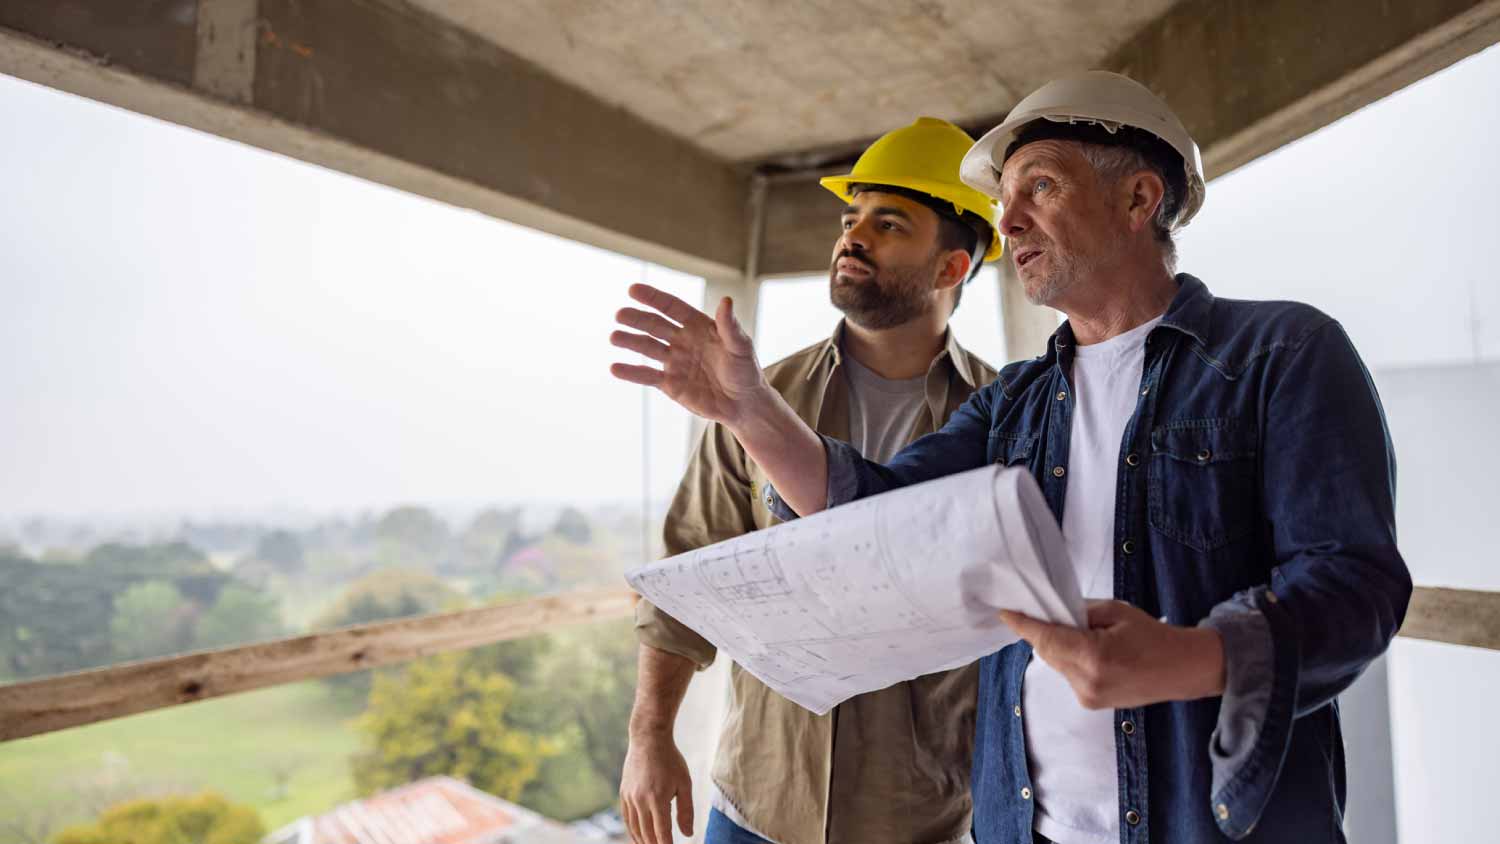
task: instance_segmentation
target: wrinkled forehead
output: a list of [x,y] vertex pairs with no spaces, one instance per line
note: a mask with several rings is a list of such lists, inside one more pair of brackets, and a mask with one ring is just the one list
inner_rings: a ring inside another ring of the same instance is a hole
[[1070,175],[1082,167],[1088,166],[1080,142],[1060,139],[1043,139],[1030,142],[1016,149],[1003,164],[1000,181],[1002,195],[1007,196],[1014,191],[1017,185],[1033,176],[1038,170],[1063,175]]

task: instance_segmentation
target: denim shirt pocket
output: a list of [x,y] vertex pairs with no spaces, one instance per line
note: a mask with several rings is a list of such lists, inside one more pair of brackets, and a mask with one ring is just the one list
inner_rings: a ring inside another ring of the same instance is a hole
[[1250,535],[1255,525],[1257,435],[1254,425],[1232,417],[1176,420],[1157,427],[1151,433],[1152,456],[1148,474],[1148,516],[1153,529],[1199,552],[1212,551]]
[[991,431],[989,435],[988,448],[988,463],[1009,466],[1020,464],[1028,464],[1040,438],[1040,434],[1034,434],[1000,431]]

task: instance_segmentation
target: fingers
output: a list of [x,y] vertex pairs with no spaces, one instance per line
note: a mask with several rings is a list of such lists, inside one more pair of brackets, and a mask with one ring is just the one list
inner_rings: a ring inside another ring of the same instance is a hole
[[615,331],[610,334],[610,343],[615,346],[633,351],[660,362],[665,362],[671,353],[668,346],[647,336],[621,331]]
[[689,783],[683,783],[678,790],[676,796],[678,827],[682,834],[690,837],[693,833],[694,811],[691,789]]
[[1001,618],[1017,635],[1031,644],[1034,650],[1048,665],[1065,672],[1076,661],[1079,651],[1087,645],[1087,637],[1084,632],[1068,626],[1044,622],[1016,612],[1001,610]]
[[660,340],[671,342],[674,338],[679,326],[657,314],[630,308],[623,308],[616,312],[616,321],[628,327],[643,331]]
[[1007,610],[1000,610],[1000,619],[1015,632],[1018,637],[1034,643],[1034,637],[1040,634],[1042,622],[1018,612]]
[[621,815],[630,840],[634,844],[649,844],[643,836],[633,804],[629,799],[621,799]]
[[722,341],[729,350],[740,355],[749,354],[753,349],[753,345],[751,340],[741,327],[734,315],[732,300],[728,297],[722,297],[715,313],[715,326]]
[[1118,600],[1089,600],[1086,609],[1088,627],[1092,629],[1112,626],[1128,619],[1141,611],[1129,604]]
[[670,809],[669,799],[660,801],[653,800],[649,808],[649,821],[648,840],[653,844],[672,844]]
[[644,284],[637,283],[630,286],[628,293],[630,297],[659,311],[684,326],[694,319],[706,319],[705,315],[682,300],[665,292]]
[[617,363],[611,365],[610,372],[615,378],[637,384],[650,387],[660,387],[664,377],[664,372],[651,367]]

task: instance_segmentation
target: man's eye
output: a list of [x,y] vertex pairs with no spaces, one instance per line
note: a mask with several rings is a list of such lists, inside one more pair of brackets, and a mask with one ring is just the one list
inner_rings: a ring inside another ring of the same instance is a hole
[[893,230],[897,228],[895,224],[890,221],[884,221],[880,224],[882,228],[888,230]]
[[843,229],[847,231],[853,226],[853,221],[847,219],[842,221],[841,225]]
[[1044,178],[1040,178],[1034,183],[1033,190],[1034,193],[1040,193],[1051,188],[1052,186],[1050,179]]

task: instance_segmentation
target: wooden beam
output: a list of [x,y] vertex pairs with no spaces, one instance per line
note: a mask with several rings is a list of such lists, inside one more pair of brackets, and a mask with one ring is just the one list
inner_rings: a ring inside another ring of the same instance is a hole
[[[635,593],[621,587],[530,599],[519,603],[388,621],[269,642],[132,663],[0,686],[0,742],[246,691],[395,664],[443,652],[463,650],[552,631],[559,628],[629,617],[633,611]],[[1500,592],[1421,587],[1415,590],[1400,636],[1500,651]]]
[[749,172],[711,156],[681,138],[559,80],[471,33],[395,0],[74,0],[6,0],[0,3],[0,72],[205,131],[566,237],[705,277],[740,277],[745,264]]
[[1500,650],[1500,592],[1466,590],[1431,587],[1420,587],[1415,590],[1399,635],[1410,638],[1496,650]]
[[629,617],[633,613],[634,593],[623,587],[530,599],[517,603],[375,623],[268,642],[132,663],[0,686],[0,742],[202,700],[272,686],[390,665],[443,652],[461,650],[539,634],[568,626]]

